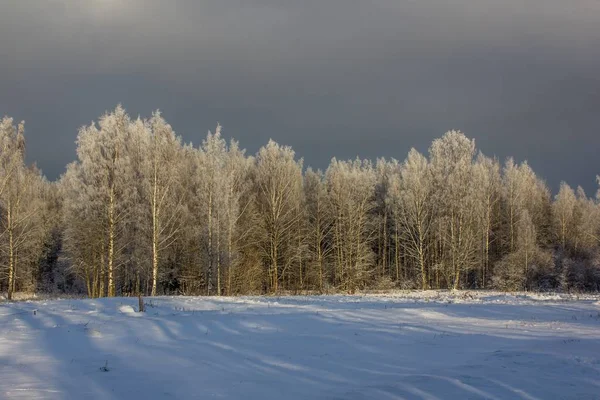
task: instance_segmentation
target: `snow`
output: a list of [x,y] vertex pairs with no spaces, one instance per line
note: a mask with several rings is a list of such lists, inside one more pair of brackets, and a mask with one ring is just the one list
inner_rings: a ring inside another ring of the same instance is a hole
[[205,298],[201,297],[166,297],[146,298],[146,313],[137,313],[138,298],[43,300],[0,304],[0,399],[172,399],[176,398],[257,399],[591,399],[600,399],[600,296],[584,296],[431,291],[357,296]]

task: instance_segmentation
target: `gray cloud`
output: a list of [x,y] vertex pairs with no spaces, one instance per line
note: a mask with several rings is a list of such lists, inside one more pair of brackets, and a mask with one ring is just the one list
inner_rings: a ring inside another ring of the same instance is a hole
[[408,1],[386,0],[359,1],[351,0],[182,0],[169,2],[156,0],[6,0],[0,6],[0,112],[27,121],[29,156],[53,179],[61,173],[65,164],[75,158],[74,144],[77,128],[121,102],[134,115],[146,115],[158,107],[186,141],[199,142],[206,131],[221,121],[226,134],[235,137],[252,153],[269,138],[291,145],[311,165],[324,168],[331,157],[394,157],[402,160],[411,146],[425,152],[432,139],[453,128],[464,130],[486,154],[527,160],[555,188],[561,179],[595,192],[594,176],[600,172],[599,136],[600,108],[600,2],[592,0],[569,2],[562,0],[428,0]]

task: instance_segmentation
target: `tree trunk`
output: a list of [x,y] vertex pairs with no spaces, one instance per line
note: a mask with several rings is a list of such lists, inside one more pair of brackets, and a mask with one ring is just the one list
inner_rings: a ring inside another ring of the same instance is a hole
[[103,297],[106,295],[105,288],[105,255],[104,238],[102,241],[100,257],[99,276],[97,282],[96,297]]
[[109,202],[109,213],[108,217],[109,221],[108,244],[108,297],[115,297],[114,267],[114,247],[115,225],[114,212],[115,204],[115,199],[114,188],[111,187],[110,191]]
[[514,206],[511,201],[510,208],[510,251],[513,252],[514,250]]
[[274,293],[277,294],[278,292],[278,282],[279,278],[278,273],[278,269],[277,262],[278,252],[276,240],[277,240],[276,236],[275,235],[275,240],[273,244],[272,257],[273,279],[273,285]]
[[300,286],[300,290],[303,290],[304,282],[303,276],[302,261],[302,251],[300,250],[301,248],[301,235],[298,235],[298,239],[299,259],[299,268]]
[[418,250],[419,264],[421,272],[422,284],[422,290],[427,290],[427,276],[425,267],[424,250],[424,237],[420,219],[419,217],[418,230],[418,241],[419,239]]
[[[228,257],[227,280],[227,296],[231,296],[232,275],[233,273],[233,257],[232,246],[233,248],[232,240],[233,242],[232,235],[233,228],[230,220],[228,232],[228,241],[227,245],[228,249]],[[231,219],[231,215],[229,218]]]
[[11,210],[11,205],[9,201],[7,209],[7,222],[9,238],[9,265],[8,288],[8,300],[12,300],[13,298],[14,283],[15,275],[15,260],[14,247],[13,224],[13,220]]
[[219,216],[217,212],[217,242],[216,247],[217,247],[216,251],[217,263],[217,296],[221,296],[221,272],[220,239],[220,235],[221,237],[220,228]]
[[210,296],[212,288],[212,264],[213,260],[212,241],[212,214],[213,210],[212,203],[212,191],[209,190],[208,207],[208,257],[207,280],[207,295]]
[[400,265],[399,242],[400,244],[399,237],[399,222],[397,218],[396,217],[395,226],[395,266],[396,282],[399,282]]
[[86,268],[85,271],[85,277],[86,287],[88,295],[89,298],[93,298],[95,295],[93,288],[93,283],[90,278],[89,269]]
[[158,239],[159,230],[158,223],[158,217],[157,194],[157,166],[155,161],[154,170],[154,179],[152,199],[152,217],[153,221],[152,246],[153,255],[152,253],[152,284],[151,295],[156,296],[158,273],[158,266],[159,258]]
[[387,210],[385,210],[383,225],[383,261],[381,277],[383,277],[388,267],[388,242],[387,221]]
[[[321,237],[320,222],[320,218],[317,218],[316,225],[316,243],[315,243],[317,254],[317,260],[319,271],[319,289],[322,294],[323,290],[323,257],[321,245]],[[317,210],[317,214],[321,211]]]

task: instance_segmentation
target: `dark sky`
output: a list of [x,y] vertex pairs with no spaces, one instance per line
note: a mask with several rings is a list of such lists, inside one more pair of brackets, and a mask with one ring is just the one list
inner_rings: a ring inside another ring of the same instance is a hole
[[132,116],[146,116],[158,108],[186,142],[198,143],[219,120],[227,137],[235,137],[252,154],[270,138],[293,147],[306,164],[324,168],[332,156],[343,158],[386,156],[403,160],[411,146],[425,153],[431,141],[450,129],[462,129],[488,155],[528,160],[538,174],[545,178],[554,190],[562,179],[575,186],[582,185],[591,195],[596,191],[595,177],[600,171],[600,0],[170,0],[4,0],[0,2],[0,112],[26,121],[29,160],[36,161],[50,179],[56,179],[73,158],[77,129],[121,102]]

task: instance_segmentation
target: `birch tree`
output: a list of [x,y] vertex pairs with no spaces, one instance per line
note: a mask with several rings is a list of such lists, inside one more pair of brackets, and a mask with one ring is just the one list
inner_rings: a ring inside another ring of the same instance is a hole
[[428,278],[426,265],[427,253],[429,245],[428,239],[433,219],[433,212],[431,205],[433,191],[431,174],[427,159],[415,149],[411,149],[400,171],[400,198],[401,210],[400,215],[406,240],[407,255],[412,258],[417,265],[420,278],[421,288],[424,290],[428,288]]
[[449,131],[442,138],[434,140],[430,148],[430,158],[433,181],[436,188],[435,195],[435,203],[438,209],[441,231],[441,239],[446,250],[443,258],[444,272],[448,286],[454,289],[459,289],[461,275],[475,264],[475,260],[477,237],[475,227],[475,215],[474,211],[476,200],[473,173],[473,160],[475,149],[474,141],[469,139],[460,131]]
[[167,249],[174,243],[179,227],[182,210],[182,196],[178,171],[181,167],[181,142],[172,129],[157,110],[153,115],[151,119],[144,124],[146,135],[146,152],[143,175],[145,194],[145,198],[149,206],[152,224],[151,231],[152,266],[152,276],[151,295],[156,296],[159,277],[160,256],[163,250]]
[[576,244],[575,246],[577,251],[582,251],[589,254],[593,253],[597,246],[600,245],[600,205],[591,198],[587,197],[583,189],[580,186],[577,191],[576,199],[576,203],[574,215],[575,239]]
[[77,133],[77,160],[69,165],[57,185],[47,182],[37,168],[25,164],[24,126],[5,116],[0,122],[0,287],[12,298],[16,290],[54,290],[56,271],[66,277],[76,276],[76,284],[59,283],[63,289],[86,290],[90,297],[168,293],[217,295],[312,290],[353,292],[360,289],[391,287],[449,288],[493,286],[504,290],[573,288],[585,291],[600,287],[600,273],[597,268],[600,251],[600,190],[595,199],[563,182],[555,197],[526,161],[517,163],[510,157],[502,168],[497,160],[479,154],[475,160],[475,143],[459,131],[450,131],[430,145],[429,159],[412,149],[404,161],[378,159],[375,164],[365,160],[341,161],[333,158],[325,173],[304,168],[291,148],[271,141],[249,158],[236,142],[223,139],[220,125],[198,146],[184,145],[158,111],[147,119],[131,120],[121,105]]
[[333,222],[331,218],[331,212],[327,200],[327,189],[324,179],[324,175],[320,170],[314,171],[310,168],[305,172],[304,183],[304,188],[306,201],[308,225],[308,234],[307,232],[309,262],[312,267],[317,283],[318,290],[322,293],[330,277],[328,265],[331,254],[333,249],[330,243],[331,234],[333,227]]
[[[395,278],[396,283],[400,282],[401,260],[401,248],[404,246],[401,244],[404,239],[404,229],[403,222],[405,219],[402,200],[402,187],[401,172],[402,166],[397,160],[392,159],[390,163],[390,172],[388,178],[388,188],[385,201],[390,212],[391,225],[390,234],[393,245],[393,253],[392,257],[393,261],[390,264],[390,275]],[[407,280],[406,270],[404,267],[404,280]]]
[[508,158],[505,164],[503,174],[503,194],[506,204],[506,211],[508,218],[508,240],[509,244],[508,248],[511,253],[515,250],[516,242],[516,228],[520,212],[523,208],[524,198],[524,187],[522,178],[518,167],[512,158]]
[[565,250],[572,237],[575,233],[574,221],[577,202],[575,194],[572,188],[564,182],[561,182],[560,189],[555,198],[552,209],[553,213],[553,221],[554,231],[562,249]]
[[11,300],[14,288],[16,263],[15,240],[16,218],[15,212],[20,209],[22,197],[21,182],[24,177],[24,155],[25,151],[24,128],[23,122],[15,126],[12,118],[4,117],[0,123],[0,205],[2,209],[2,218],[3,226],[2,237],[6,243],[2,250],[6,260],[5,266],[7,279],[8,299]]
[[36,264],[41,253],[47,232],[44,220],[44,196],[48,185],[37,168],[25,166],[25,149],[24,126],[23,122],[15,126],[11,118],[5,117],[0,123],[0,256],[1,266],[0,273],[5,273],[8,299],[12,299],[14,293],[20,285],[21,289],[32,290],[36,288]]
[[[4,117],[0,123],[0,244],[1,258],[7,280],[8,299],[11,300],[16,289],[19,276],[30,276],[28,287],[34,288],[32,268],[42,248],[44,231],[40,214],[43,210],[43,194],[45,182],[36,167],[26,167],[24,159],[25,155],[24,122],[14,126],[12,118]],[[22,278],[20,284],[26,284]]]
[[[229,296],[232,291],[232,280],[240,263],[240,254],[254,227],[242,225],[243,218],[249,214],[254,198],[251,194],[250,170],[254,161],[252,157],[245,157],[245,151],[241,149],[236,141],[232,140],[229,144],[227,157],[225,162],[224,175],[225,206],[223,219],[225,223],[225,248],[223,260],[227,275],[226,291]],[[218,292],[221,292],[221,285],[219,280]]]
[[[98,220],[99,225],[90,224],[101,231],[94,246],[97,250],[100,275],[100,286],[98,295],[104,296],[104,272],[106,272],[106,282],[107,294],[110,298],[116,294],[115,270],[118,264],[117,256],[122,249],[122,244],[117,243],[123,233],[122,229],[128,211],[125,200],[131,189],[128,171],[128,139],[131,120],[122,107],[118,106],[115,110],[102,116],[97,125],[93,123],[80,129],[77,141],[77,153],[78,159],[72,167],[69,176],[69,188],[74,190],[67,190],[66,194],[71,203],[81,203],[81,213],[99,213],[102,217]],[[68,237],[73,240],[77,233]],[[89,205],[93,210],[85,206]]]
[[391,244],[390,235],[392,216],[391,206],[389,201],[389,192],[391,189],[391,180],[398,163],[394,160],[388,161],[383,158],[379,158],[375,164],[376,182],[374,193],[374,198],[375,204],[372,217],[377,227],[376,254],[377,280],[382,280],[380,284],[385,285],[384,277],[389,276],[389,271],[391,260]]
[[530,272],[530,265],[535,254],[538,248],[537,245],[537,232],[534,224],[527,210],[524,210],[520,219],[518,227],[518,236],[519,242],[517,250],[522,262],[522,268],[525,288],[527,288],[528,280]]
[[289,147],[279,145],[272,140],[258,151],[256,159],[256,172],[257,202],[263,236],[259,244],[267,261],[270,292],[278,293],[281,273],[283,268],[295,254],[293,235],[298,216],[297,208],[302,188],[302,160],[296,161],[294,151]]
[[105,295],[104,234],[104,220],[105,214],[99,197],[96,190],[84,183],[83,169],[79,163],[74,162],[69,164],[59,183],[60,192],[63,199],[62,216],[62,223],[64,227],[64,249],[67,254],[72,272],[83,281],[87,290],[88,297],[93,298]]
[[334,158],[327,169],[326,176],[328,192],[328,197],[334,218],[333,241],[336,262],[335,281],[338,288],[345,291],[352,292],[366,285],[370,277],[375,255],[372,249],[376,228],[369,217],[375,206],[374,191],[376,180],[375,170],[370,162],[357,159],[353,161],[339,161]]
[[490,261],[490,254],[491,248],[496,240],[498,224],[498,208],[501,198],[501,181],[500,166],[497,160],[487,157],[480,153],[474,167],[474,174],[477,202],[478,224],[480,228],[481,236],[481,269],[480,273],[481,287],[485,288],[487,280],[489,279]]
[[206,255],[206,270],[205,274],[207,294],[212,294],[215,283],[217,287],[216,293],[221,295],[221,267],[222,263],[221,256],[221,244],[222,228],[226,219],[228,190],[227,185],[228,176],[226,171],[227,163],[227,144],[221,135],[221,126],[217,125],[215,133],[209,132],[200,149],[198,160],[199,166],[198,171],[200,182],[200,190],[198,194],[204,220],[205,231],[204,231]]

